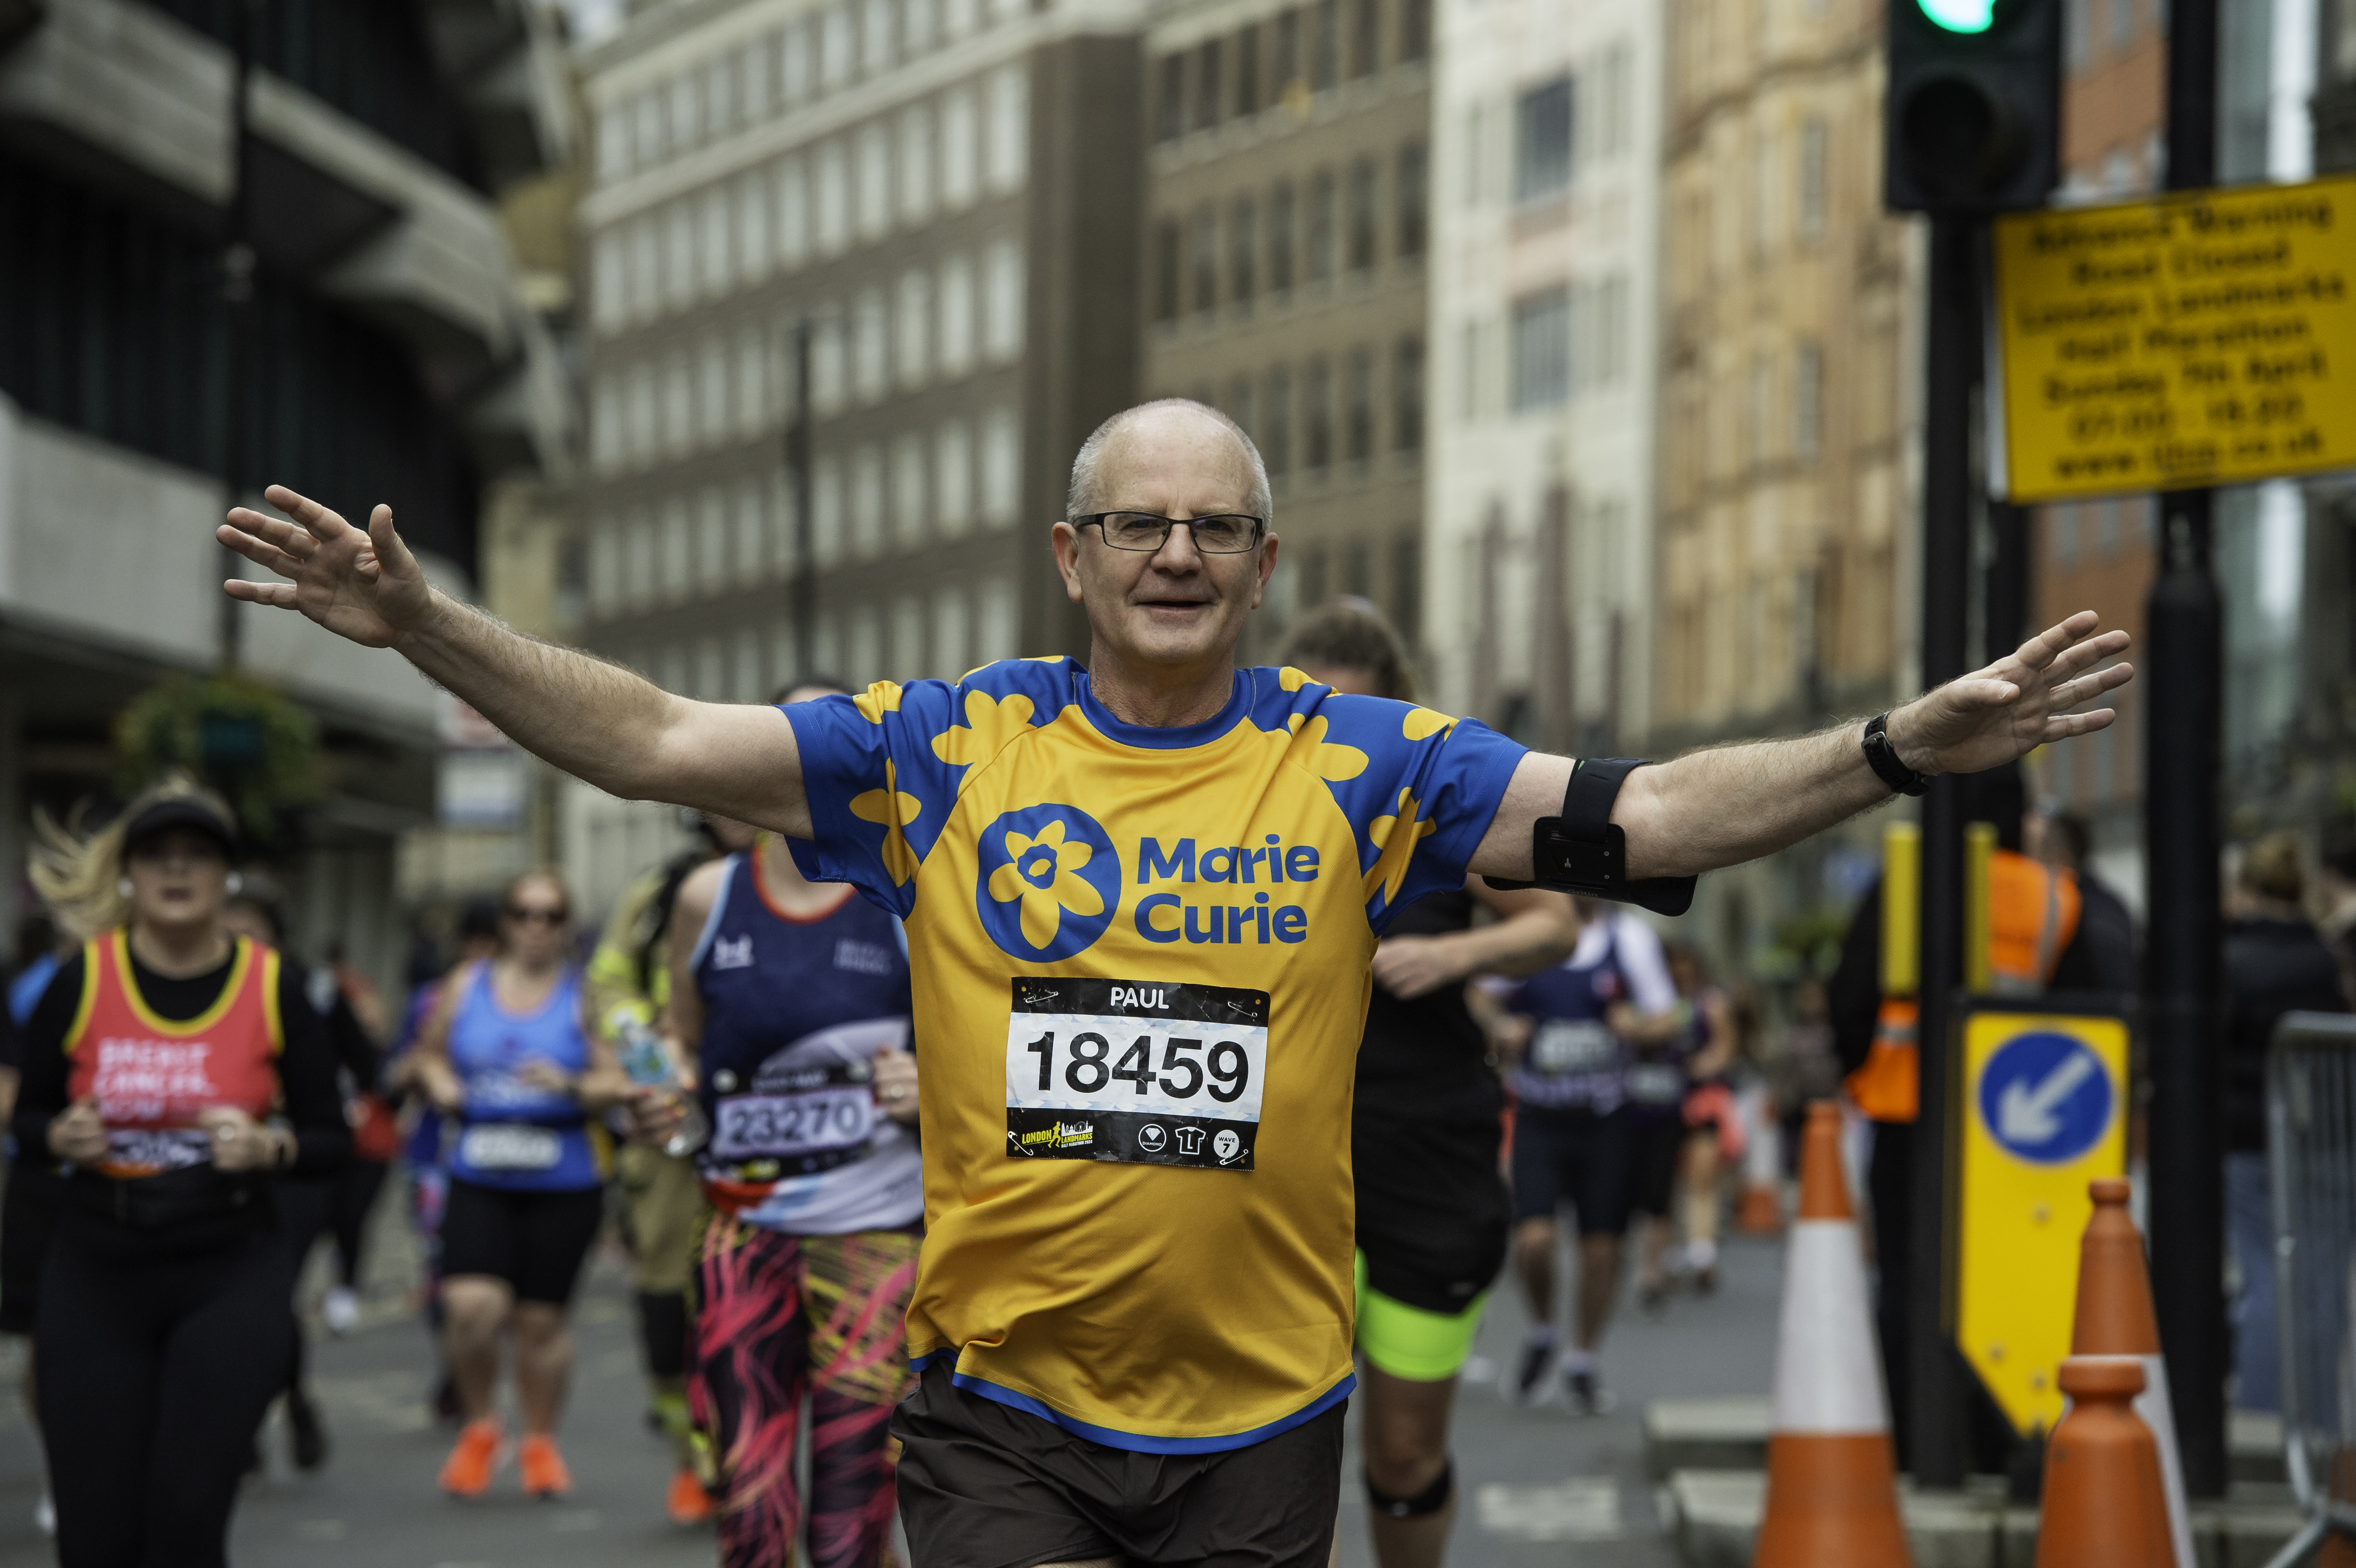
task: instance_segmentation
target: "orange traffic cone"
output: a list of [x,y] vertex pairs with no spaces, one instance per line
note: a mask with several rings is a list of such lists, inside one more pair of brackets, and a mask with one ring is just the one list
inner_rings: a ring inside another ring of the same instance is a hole
[[2166,1568],[2175,1552],[2157,1444],[2130,1403],[2146,1387],[2141,1361],[2122,1357],[2070,1358],[2060,1370],[2061,1389],[2073,1402],[2048,1445],[2036,1568]]
[[2125,1179],[2104,1179],[2089,1183],[2094,1208],[2083,1235],[2071,1351],[2072,1358],[2133,1358],[2141,1368],[2144,1381],[2132,1404],[2155,1443],[2167,1507],[2173,1561],[2177,1568],[2195,1568],[2180,1464],[2142,1239],[2127,1211],[2130,1186]]
[[1840,1111],[1830,1100],[1812,1103],[1803,1137],[1801,1207],[1789,1242],[1775,1378],[1773,1428],[1769,1446],[1766,1507],[1752,1568],[1902,1568],[1910,1560],[1897,1500],[1886,1395],[1869,1305],[1859,1236],[1842,1164]]
[[1781,1232],[1783,1222],[1782,1189],[1783,1130],[1775,1115],[1772,1102],[1762,1085],[1752,1084],[1739,1101],[1748,1125],[1741,1167],[1743,1189],[1735,1214],[1735,1227],[1745,1235],[1772,1235]]

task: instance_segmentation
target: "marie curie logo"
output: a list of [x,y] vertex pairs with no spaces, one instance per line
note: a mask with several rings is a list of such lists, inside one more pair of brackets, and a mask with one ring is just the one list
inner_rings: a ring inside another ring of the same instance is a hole
[[977,904],[982,927],[1003,951],[1018,959],[1059,961],[1086,950],[1104,933],[1117,912],[1122,882],[1119,857],[1102,827],[1088,814],[1070,805],[1044,805],[1002,813],[980,833]]

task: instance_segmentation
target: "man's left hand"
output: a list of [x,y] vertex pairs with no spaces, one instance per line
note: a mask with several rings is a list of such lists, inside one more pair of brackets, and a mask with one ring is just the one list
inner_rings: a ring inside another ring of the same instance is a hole
[[2090,667],[2126,651],[2129,635],[2116,630],[2094,635],[2099,617],[2085,610],[2024,643],[2018,651],[1970,675],[1947,683],[1890,713],[1888,736],[1904,765],[1924,773],[1971,773],[2013,762],[2040,744],[2100,731],[2114,722],[2116,713],[2109,708],[2073,711],[2130,681],[2133,667],[2122,662],[2099,670]]

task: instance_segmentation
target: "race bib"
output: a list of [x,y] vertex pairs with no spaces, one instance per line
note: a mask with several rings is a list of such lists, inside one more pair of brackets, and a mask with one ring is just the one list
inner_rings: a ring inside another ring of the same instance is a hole
[[872,1091],[862,1084],[783,1094],[743,1094],[717,1100],[712,1155],[721,1160],[791,1159],[862,1148],[871,1138],[875,1118]]
[[1165,982],[1018,977],[1012,981],[1006,1057],[1008,1151],[1011,1157],[1080,1159],[1250,1170],[1254,1163],[1267,1056],[1269,997],[1266,992]]
[[1529,1050],[1532,1069],[1546,1075],[1592,1072],[1607,1070],[1615,1063],[1618,1043],[1606,1025],[1596,1019],[1551,1019],[1540,1024]]
[[1650,1105],[1674,1105],[1682,1100],[1686,1087],[1685,1075],[1678,1067],[1658,1062],[1646,1062],[1632,1066],[1627,1076],[1627,1094],[1632,1102]]
[[460,1136],[459,1154],[462,1161],[484,1171],[534,1171],[553,1169],[562,1157],[562,1138],[558,1133],[547,1128],[518,1124],[486,1124],[468,1126]]
[[119,1179],[150,1176],[209,1162],[214,1140],[202,1128],[115,1128],[108,1131],[109,1152],[97,1167],[101,1173]]

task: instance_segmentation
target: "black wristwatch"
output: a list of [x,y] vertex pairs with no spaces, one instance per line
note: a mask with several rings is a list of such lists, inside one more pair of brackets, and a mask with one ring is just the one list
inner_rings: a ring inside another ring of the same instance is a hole
[[1861,742],[1863,752],[1874,773],[1896,794],[1919,797],[1925,792],[1929,780],[1927,776],[1907,767],[1898,756],[1886,732],[1889,715],[1886,711],[1867,721]]

